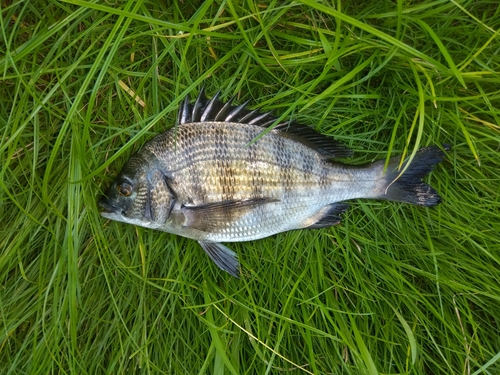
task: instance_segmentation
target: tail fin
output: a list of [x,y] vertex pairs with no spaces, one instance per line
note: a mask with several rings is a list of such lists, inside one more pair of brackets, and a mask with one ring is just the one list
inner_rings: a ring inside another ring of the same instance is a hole
[[[422,206],[434,206],[440,203],[441,199],[437,191],[427,184],[420,180],[433,170],[434,166],[442,161],[444,154],[443,150],[435,146],[432,146],[418,150],[408,169],[398,178],[399,172],[397,168],[399,164],[399,157],[391,158],[387,170],[383,192],[378,198],[381,199],[406,203]],[[443,148],[446,152],[450,149],[449,145],[443,145]]]

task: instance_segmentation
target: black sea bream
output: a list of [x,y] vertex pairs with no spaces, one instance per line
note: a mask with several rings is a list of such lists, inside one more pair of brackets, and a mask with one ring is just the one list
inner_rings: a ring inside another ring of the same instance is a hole
[[346,158],[352,153],[348,148],[306,126],[287,121],[279,124],[258,139],[259,135],[277,119],[269,114],[246,109],[245,105],[233,106],[230,100],[224,104],[218,100],[218,94],[208,101],[202,90],[193,105],[187,97],[179,110],[178,125],[147,142],[140,151],[131,157],[99,202],[104,209],[101,215],[106,218],[175,234],[197,240],[216,265],[234,276],[239,275],[239,264],[235,253],[220,243],[255,240],[293,229],[308,228],[321,228],[339,224],[342,214],[350,207],[342,201],[358,198],[380,199],[409,203],[422,206],[432,206],[441,202],[437,192],[421,180],[444,156],[439,147],[430,147],[419,150],[406,171],[397,180],[399,157],[391,159],[385,173],[383,160],[364,165],[353,166],[335,162],[336,158]]

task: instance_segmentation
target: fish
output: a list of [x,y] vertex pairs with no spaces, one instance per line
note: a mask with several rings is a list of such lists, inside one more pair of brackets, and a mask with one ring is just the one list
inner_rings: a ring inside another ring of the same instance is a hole
[[233,276],[239,277],[241,271],[237,254],[221,243],[256,240],[291,230],[325,228],[339,224],[349,205],[346,201],[363,198],[402,202],[420,206],[435,206],[441,202],[440,194],[422,180],[444,157],[449,145],[425,147],[417,151],[409,165],[407,160],[400,169],[400,157],[392,157],[385,168],[385,159],[362,165],[350,165],[337,160],[351,157],[352,151],[340,142],[309,127],[291,120],[279,122],[271,113],[247,109],[248,102],[233,106],[234,97],[224,103],[220,99],[220,90],[209,100],[202,89],[193,103],[187,95],[178,110],[177,125],[147,141],[138,152],[131,156],[98,202],[103,209],[100,215],[107,219],[171,233],[198,241],[201,247],[216,265]]

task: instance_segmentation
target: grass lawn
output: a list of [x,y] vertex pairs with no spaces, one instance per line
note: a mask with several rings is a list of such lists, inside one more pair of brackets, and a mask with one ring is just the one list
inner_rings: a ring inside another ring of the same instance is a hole
[[[490,0],[357,1],[353,0],[241,1],[1,0],[0,53],[0,374],[500,374],[500,4]],[[246,101],[285,118],[291,117],[341,141],[355,151],[351,163],[363,163],[399,155],[411,158],[419,147],[451,144],[445,160],[426,180],[441,193],[443,204],[425,209],[399,203],[363,200],[352,201],[341,225],[324,229],[287,232],[259,241],[229,244],[239,255],[244,273],[239,280],[219,270],[193,240],[103,219],[96,202],[121,166],[145,141],[174,125],[179,102],[188,94],[193,100],[203,84],[209,97],[221,88],[223,100],[235,95],[237,104]]]

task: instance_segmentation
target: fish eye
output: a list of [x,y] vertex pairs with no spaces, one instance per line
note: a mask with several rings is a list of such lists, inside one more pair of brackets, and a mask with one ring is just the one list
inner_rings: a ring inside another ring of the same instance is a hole
[[120,195],[123,196],[127,197],[131,195],[133,190],[132,186],[129,183],[125,182],[124,183],[117,185],[117,190]]

